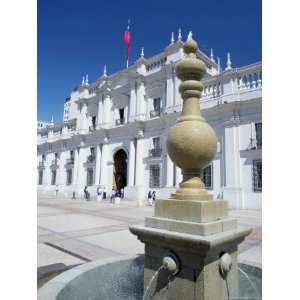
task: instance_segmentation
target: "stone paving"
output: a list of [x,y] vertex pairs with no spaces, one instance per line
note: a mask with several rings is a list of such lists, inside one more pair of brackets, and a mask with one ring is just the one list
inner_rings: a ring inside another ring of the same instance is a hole
[[[123,201],[118,205],[111,204],[107,202],[86,201],[77,199],[75,200],[68,199],[44,198],[38,197],[38,276],[57,267],[68,267],[90,261],[96,259],[116,256],[140,254],[144,253],[144,246],[129,232],[128,227],[131,224],[143,224],[145,217],[153,215],[153,207],[148,206],[138,207],[134,202]],[[237,210],[230,211],[230,215],[236,217],[240,226],[255,228],[250,236],[240,245],[239,254],[239,261],[248,263],[261,267],[261,212],[257,211],[248,211]]]

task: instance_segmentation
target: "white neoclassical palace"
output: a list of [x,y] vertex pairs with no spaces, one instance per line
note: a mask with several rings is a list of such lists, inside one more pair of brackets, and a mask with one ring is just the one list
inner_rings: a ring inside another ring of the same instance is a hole
[[[108,193],[114,188],[119,189],[124,188],[125,198],[140,202],[146,199],[148,190],[155,190],[158,198],[166,198],[176,189],[182,178],[180,169],[175,166],[167,155],[166,146],[166,137],[169,128],[174,125],[181,112],[182,100],[178,91],[179,81],[175,75],[174,66],[183,56],[183,44],[180,33],[176,42],[172,36],[171,42],[161,53],[146,59],[142,49],[140,57],[134,64],[112,75],[107,75],[105,66],[103,75],[94,82],[89,84],[87,76],[82,81],[71,93],[70,97],[65,100],[63,122],[58,124],[40,122],[38,128],[38,193],[53,195],[57,189],[59,195],[69,197],[75,192],[77,197],[82,197],[86,185],[91,195],[95,195],[98,186],[105,187]],[[238,68],[232,68],[229,53],[227,57],[226,69],[222,71],[219,63],[215,62],[212,51],[210,57],[199,50],[198,55],[207,65],[207,73],[203,81],[205,87],[200,102],[201,109],[204,116],[217,133],[218,139],[218,149],[214,161],[204,169],[202,176],[206,186],[216,198],[227,199],[232,208],[261,209],[262,173],[262,135],[261,131],[262,89],[261,62]]]

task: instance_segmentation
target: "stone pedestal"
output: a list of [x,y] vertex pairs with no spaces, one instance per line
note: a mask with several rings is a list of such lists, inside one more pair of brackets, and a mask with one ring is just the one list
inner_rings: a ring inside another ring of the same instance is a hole
[[[250,230],[238,229],[236,220],[228,217],[227,202],[214,200],[202,201],[186,201],[171,199],[157,200],[155,204],[155,216],[146,218],[145,226],[131,226],[130,229],[145,245],[144,289],[146,289],[155,273],[162,265],[163,258],[173,253],[180,260],[180,272],[172,278],[163,269],[152,284],[151,299],[178,299],[193,300],[197,299],[206,300],[227,300],[227,291],[226,280],[228,286],[230,297],[238,297],[238,281],[237,252],[238,246],[250,232]],[[225,282],[219,271],[220,256],[224,253],[228,253],[232,260],[232,267]]]

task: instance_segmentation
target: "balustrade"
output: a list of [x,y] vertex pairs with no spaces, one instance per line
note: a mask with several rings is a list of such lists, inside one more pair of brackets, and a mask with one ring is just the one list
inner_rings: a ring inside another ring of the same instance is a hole
[[147,64],[146,68],[147,72],[149,72],[156,69],[160,68],[160,67],[165,65],[167,59],[166,57],[155,61],[148,64]]
[[262,78],[261,65],[257,65],[257,66],[246,68],[242,68],[238,70],[238,89],[240,90],[261,88],[262,86]]
[[160,157],[162,153],[162,149],[160,148],[152,148],[154,149],[150,149],[149,152],[149,156],[152,157]]

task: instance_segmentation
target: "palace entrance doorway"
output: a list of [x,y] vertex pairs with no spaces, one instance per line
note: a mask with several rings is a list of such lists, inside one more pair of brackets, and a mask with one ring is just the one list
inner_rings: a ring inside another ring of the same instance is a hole
[[122,148],[115,153],[114,158],[113,177],[113,187],[115,190],[119,190],[127,186],[127,155],[126,153]]

